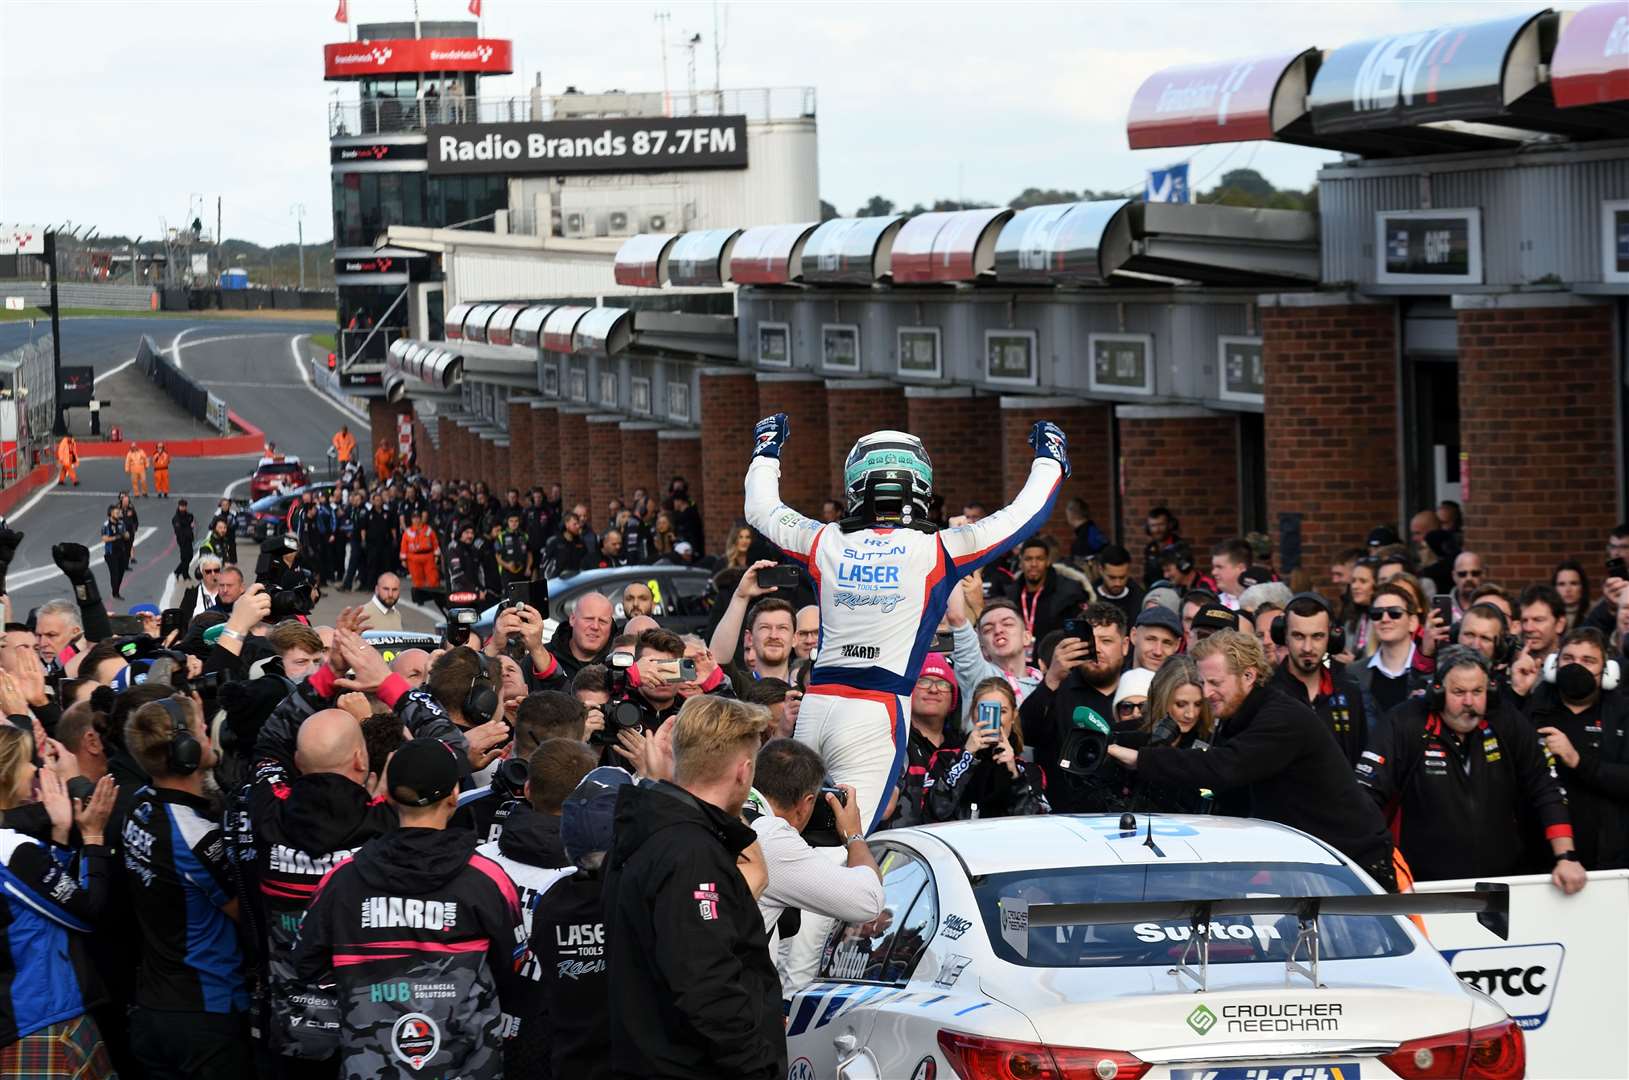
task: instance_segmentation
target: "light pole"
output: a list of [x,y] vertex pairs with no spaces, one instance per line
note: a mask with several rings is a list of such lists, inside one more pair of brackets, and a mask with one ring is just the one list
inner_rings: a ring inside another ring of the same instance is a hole
[[296,203],[291,206],[291,213],[296,217],[298,242],[297,249],[299,261],[299,288],[303,291],[306,287],[304,250],[303,243],[303,217],[305,210],[303,203]]

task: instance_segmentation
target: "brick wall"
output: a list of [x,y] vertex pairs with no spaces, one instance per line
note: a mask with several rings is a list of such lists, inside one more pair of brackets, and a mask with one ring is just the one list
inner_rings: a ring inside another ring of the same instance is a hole
[[439,416],[434,419],[437,426],[439,446],[437,458],[438,471],[435,475],[437,479],[450,480],[458,477],[458,461],[457,428],[451,419],[445,416]]
[[1288,306],[1263,302],[1260,312],[1265,371],[1265,459],[1269,529],[1277,545],[1280,513],[1301,513],[1302,565],[1321,580],[1337,551],[1361,543],[1375,526],[1399,521],[1399,446],[1395,311],[1391,303],[1353,303],[1348,299],[1328,297],[1329,304]]
[[507,452],[508,486],[516,488],[524,493],[534,481],[532,419],[535,413],[527,400],[516,400],[512,398],[507,404],[510,445]]
[[[811,516],[817,516],[824,500],[836,494],[829,473],[828,413],[825,380],[803,375],[758,374],[758,418],[780,412],[787,413],[791,431],[789,446],[782,458],[781,495],[785,503]],[[750,422],[737,433],[708,424],[708,432],[735,447],[744,455],[750,454],[752,426]],[[736,505],[736,515],[741,516],[742,506]]]
[[642,422],[626,422],[620,425],[620,493],[625,500],[631,499],[636,489],[643,488],[650,494],[657,495],[661,489],[657,477],[658,432],[660,425]]
[[[1182,533],[1199,549],[1238,533],[1238,420],[1236,415],[1192,408],[1148,409],[1122,406],[1117,409],[1123,485],[1123,536],[1135,542],[1144,537],[1147,514],[1154,506],[1166,505],[1179,517]],[[1092,506],[1092,512],[1100,527],[1111,533],[1109,506]]]
[[558,474],[555,478],[562,485],[562,506],[568,510],[576,503],[588,503],[592,494],[589,483],[589,439],[587,413],[563,408],[558,411],[557,433],[558,459]]
[[371,452],[380,445],[388,444],[394,447],[397,442],[397,416],[412,413],[412,406],[409,401],[387,402],[381,398],[371,398],[368,403],[370,438],[368,446],[360,449],[365,459],[363,463],[371,475],[372,467]]
[[[751,454],[751,429],[760,415],[759,388],[753,372],[737,369],[719,368],[704,370],[700,377],[700,414],[707,436],[701,447],[701,491],[699,495],[708,553],[720,551],[732,526],[743,516],[745,471]],[[794,440],[803,433],[794,427]],[[697,492],[691,475],[693,495]]]
[[506,486],[504,482],[507,478],[507,468],[500,462],[500,453],[494,436],[484,436],[478,438],[479,470],[476,479],[485,480],[489,488],[500,492]]
[[[857,438],[876,430],[909,430],[903,387],[876,380],[830,380],[825,383],[828,427],[828,450],[830,462],[828,489],[831,497],[843,499],[843,469],[848,454]],[[812,515],[818,515],[818,505],[805,509]]]
[[935,492],[944,498],[947,515],[958,515],[966,502],[978,500],[993,508],[1003,505],[1008,494],[1003,492],[1002,456],[993,440],[1001,425],[999,397],[964,388],[939,389],[910,387],[905,389],[905,429],[922,440],[934,466]]
[[[432,480],[441,479],[444,475],[442,468],[442,454],[430,437],[429,431],[422,420],[415,415],[413,423],[414,450],[421,472]],[[441,430],[437,427],[438,438]]]
[[1035,453],[1027,441],[1034,422],[1047,419],[1061,426],[1069,441],[1072,473],[1060,492],[1051,515],[1043,531],[1055,538],[1066,550],[1073,537],[1062,512],[1068,498],[1084,497],[1093,509],[1111,506],[1115,470],[1111,455],[1113,406],[1084,404],[1070,399],[1002,397],[999,404],[1004,483],[995,497],[984,500],[989,510],[996,510],[1017,494],[1027,479]]
[[1607,305],[1556,306],[1458,311],[1460,444],[1469,461],[1469,493],[1465,503],[1467,548],[1481,555],[1492,580],[1513,589],[1548,579],[1557,560],[1576,557],[1593,571],[1599,567],[1606,538],[1617,519],[1615,492],[1618,488],[1612,310]]
[[533,484],[542,486],[546,492],[550,484],[559,482],[559,409],[556,404],[533,402],[531,406],[532,468]]
[[624,495],[621,480],[621,446],[620,416],[594,416],[588,420],[588,463],[591,519],[597,531],[606,528],[610,501]]
[[686,430],[664,430],[656,433],[655,485],[651,493],[659,499],[664,497],[674,476],[684,477],[688,483],[691,494],[702,505],[704,520],[708,495],[702,484],[703,470],[702,439],[700,433]]

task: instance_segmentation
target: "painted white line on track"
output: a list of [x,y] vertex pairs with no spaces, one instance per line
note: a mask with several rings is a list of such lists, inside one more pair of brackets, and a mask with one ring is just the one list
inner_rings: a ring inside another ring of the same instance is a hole
[[48,494],[58,486],[58,479],[52,479],[49,483],[31,497],[8,518],[8,522],[15,522],[42,500]]
[[122,371],[134,364],[137,358],[132,356],[114,367],[94,376],[93,383],[98,383],[104,379]]
[[[54,565],[47,567],[39,567],[14,575],[8,576],[7,585],[9,589],[34,585],[61,575],[62,571]],[[139,529],[131,549],[138,547],[152,536],[158,529],[154,526],[147,526]],[[97,553],[91,560],[89,566],[93,568],[105,564],[105,556]]]
[[186,342],[167,351],[175,352],[179,349],[189,348],[208,344],[259,337],[282,337],[282,331],[265,331],[223,335]]
[[199,327],[187,327],[178,332],[173,338],[168,348],[162,351],[170,352],[172,361],[178,369],[182,369],[180,354],[181,342],[183,337]]
[[290,338],[290,352],[296,368],[306,388],[317,397],[351,420],[367,420],[366,416],[350,409],[335,400],[329,395],[316,387],[307,369],[308,363],[300,349],[300,342],[310,334],[299,334]]

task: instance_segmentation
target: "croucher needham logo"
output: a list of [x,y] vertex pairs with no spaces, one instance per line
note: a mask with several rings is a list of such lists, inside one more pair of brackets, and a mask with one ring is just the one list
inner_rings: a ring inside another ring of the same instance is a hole
[[422,1069],[426,1062],[434,1058],[439,1049],[441,1039],[438,1027],[430,1017],[422,1013],[408,1013],[397,1019],[392,1029],[390,1041],[392,1050],[397,1057],[415,1071]]

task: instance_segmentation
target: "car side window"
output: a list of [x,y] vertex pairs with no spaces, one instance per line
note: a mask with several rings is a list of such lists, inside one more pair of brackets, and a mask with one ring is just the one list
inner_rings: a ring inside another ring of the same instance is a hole
[[689,616],[705,616],[709,610],[708,595],[708,579],[700,575],[686,575],[680,574],[666,580],[671,593],[671,605],[675,614]]
[[[877,918],[865,923],[840,925],[826,945],[820,972],[822,978],[865,981],[894,981],[907,977],[936,923],[925,911],[936,908],[930,876],[922,860],[896,847],[877,850],[885,897],[884,908]],[[922,894],[928,897],[920,920],[917,912]]]

